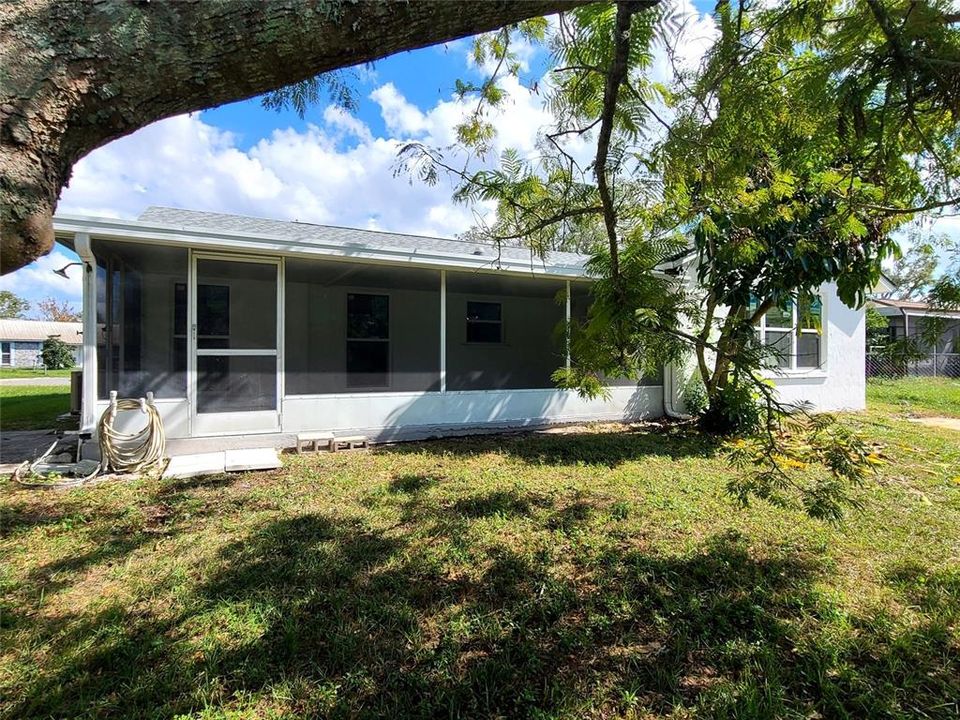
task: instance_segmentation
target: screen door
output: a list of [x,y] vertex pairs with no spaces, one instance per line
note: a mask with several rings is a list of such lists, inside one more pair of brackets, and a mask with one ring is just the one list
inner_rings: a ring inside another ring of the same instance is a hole
[[206,435],[275,432],[279,430],[279,260],[239,259],[227,256],[195,255],[194,259],[192,340],[193,354],[193,435]]

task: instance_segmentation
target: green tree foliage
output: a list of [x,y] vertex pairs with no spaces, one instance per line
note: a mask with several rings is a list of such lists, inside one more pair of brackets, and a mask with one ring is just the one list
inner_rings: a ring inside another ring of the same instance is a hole
[[865,313],[866,331],[866,344],[868,348],[877,348],[886,346],[890,340],[889,323],[886,317],[884,316],[873,307],[868,306]]
[[770,9],[750,10],[745,4],[721,3],[716,12],[721,34],[698,74],[680,78],[687,89],[677,95],[678,114],[660,151],[665,180],[665,207],[692,227],[700,280],[706,291],[707,320],[718,306],[728,310],[719,328],[714,367],[706,368],[703,345],[697,351],[710,396],[730,380],[732,366],[740,363],[753,335],[741,326],[753,327],[767,310],[797,302],[826,282],[836,282],[841,300],[850,305],[863,304],[867,292],[879,279],[881,262],[898,249],[890,233],[919,210],[956,205],[957,138],[955,116],[960,95],[943,68],[960,54],[960,33],[950,29],[943,4],[869,1],[851,6],[832,2],[783,4]]
[[[957,21],[946,1],[866,0],[862,3],[812,0],[774,4],[720,2],[714,12],[720,35],[697,70],[677,69],[675,86],[665,87],[649,79],[654,45],[663,44],[670,58],[680,20],[666,3],[651,10],[638,3],[595,4],[566,12],[548,41],[555,58],[546,97],[558,125],[543,130],[536,157],[505,152],[497,169],[470,174],[448,164],[440,151],[412,143],[401,150],[401,162],[422,179],[435,183],[440,172],[451,173],[460,184],[454,197],[465,202],[496,201],[496,222],[477,230],[495,242],[527,241],[538,252],[559,248],[590,249],[596,288],[588,318],[570,327],[572,370],[556,372],[557,382],[590,395],[602,392],[604,376],[637,374],[693,349],[707,398],[706,422],[710,428],[760,433],[732,456],[752,471],[733,494],[781,501],[791,491],[811,514],[833,518],[848,496],[838,489],[861,480],[869,464],[858,442],[808,416],[804,408],[782,406],[761,372],[772,360],[758,344],[755,326],[770,309],[808,305],[821,284],[834,282],[843,303],[860,305],[879,278],[882,260],[898,251],[890,233],[918,213],[956,206],[958,199],[957,113],[960,107],[956,69],[960,43]],[[810,484],[786,482],[793,472],[791,442],[824,462],[829,475]],[[485,152],[490,139],[487,131],[466,133],[460,140]],[[677,275],[691,272],[699,279],[700,293],[691,298]],[[596,145],[592,161],[585,162],[572,146],[587,141]]]
[[945,234],[933,235],[926,233],[919,227],[913,227],[906,237],[908,248],[896,260],[893,267],[887,274],[897,287],[895,298],[906,300],[920,300],[928,296],[939,280],[938,270],[944,260],[960,249],[958,242]]
[[61,340],[55,337],[51,337],[44,340],[41,351],[41,357],[45,368],[49,370],[53,370],[70,368],[74,366],[74,357],[73,352],[69,346]]
[[0,318],[24,318],[30,307],[30,303],[26,300],[20,297],[8,290],[0,290]]

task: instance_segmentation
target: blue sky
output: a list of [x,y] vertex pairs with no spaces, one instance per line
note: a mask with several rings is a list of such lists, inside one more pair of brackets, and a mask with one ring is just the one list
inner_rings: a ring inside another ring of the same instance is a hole
[[[403,141],[418,140],[456,156],[454,128],[472,106],[454,99],[455,80],[480,80],[484,75],[470,62],[470,40],[460,41],[400,54],[357,69],[353,83],[360,106],[352,116],[324,101],[308,109],[302,120],[295,112],[267,110],[255,99],[161,121],[97,150],[80,161],[60,201],[59,212],[133,219],[150,204],[451,237],[467,229],[493,210],[488,206],[468,207],[451,203],[451,186],[444,182],[432,188],[395,174],[396,151]],[[543,47],[517,46],[524,64],[520,81],[508,81],[505,106],[491,118],[499,133],[487,165],[507,146],[533,155],[537,131],[552,120],[541,96],[529,89],[545,73],[549,58]],[[69,281],[51,273],[75,257],[60,247],[19,272],[0,278],[0,289],[10,289],[33,302],[50,295],[80,305],[79,273],[75,268]],[[694,63],[709,43],[715,27],[706,14],[712,4],[687,1],[688,23],[680,50]],[[588,141],[569,149],[589,161],[593,147]],[[960,235],[960,220],[953,218],[937,228]],[[666,60],[658,59],[652,72],[667,74]]]
[[[391,83],[399,89],[408,101],[423,110],[430,108],[439,100],[449,98],[453,92],[456,79],[479,81],[484,75],[475,68],[464,64],[464,54],[469,46],[467,41],[458,41],[420,50],[401,53],[358,68],[352,68],[345,72],[356,89],[359,106],[355,114],[377,136],[388,132],[378,105],[368,95],[377,86]],[[292,128],[301,132],[311,123],[322,123],[325,104],[309,107],[302,120],[294,110],[276,111],[264,108],[259,98],[221,106],[203,113],[204,119],[211,124],[236,134],[238,148],[247,149],[277,128]],[[521,74],[523,82],[527,84],[540,78],[546,70],[549,57],[544,48],[537,48],[530,60],[530,67]]]

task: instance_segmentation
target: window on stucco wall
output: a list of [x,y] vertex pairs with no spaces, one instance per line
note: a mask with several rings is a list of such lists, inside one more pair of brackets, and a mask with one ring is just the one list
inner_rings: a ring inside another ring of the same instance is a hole
[[[807,370],[821,367],[823,304],[819,297],[801,299],[799,303],[791,301],[784,307],[774,307],[763,316],[756,330],[760,344],[767,349],[770,361],[773,366],[785,370]],[[755,302],[750,305],[756,307]]]

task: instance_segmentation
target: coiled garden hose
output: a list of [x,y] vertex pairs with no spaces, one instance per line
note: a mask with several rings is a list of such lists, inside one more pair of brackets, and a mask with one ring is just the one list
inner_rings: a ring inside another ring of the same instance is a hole
[[[126,398],[116,399],[116,393],[112,391],[110,404],[101,417],[98,426],[98,434],[101,457],[101,472],[113,471],[119,473],[141,473],[157,465],[164,458],[165,444],[165,436],[161,416],[153,401],[152,393],[148,393],[147,398],[134,399]],[[125,433],[115,430],[114,425],[118,411],[139,410],[147,415],[146,425],[138,431],[131,433]]]

